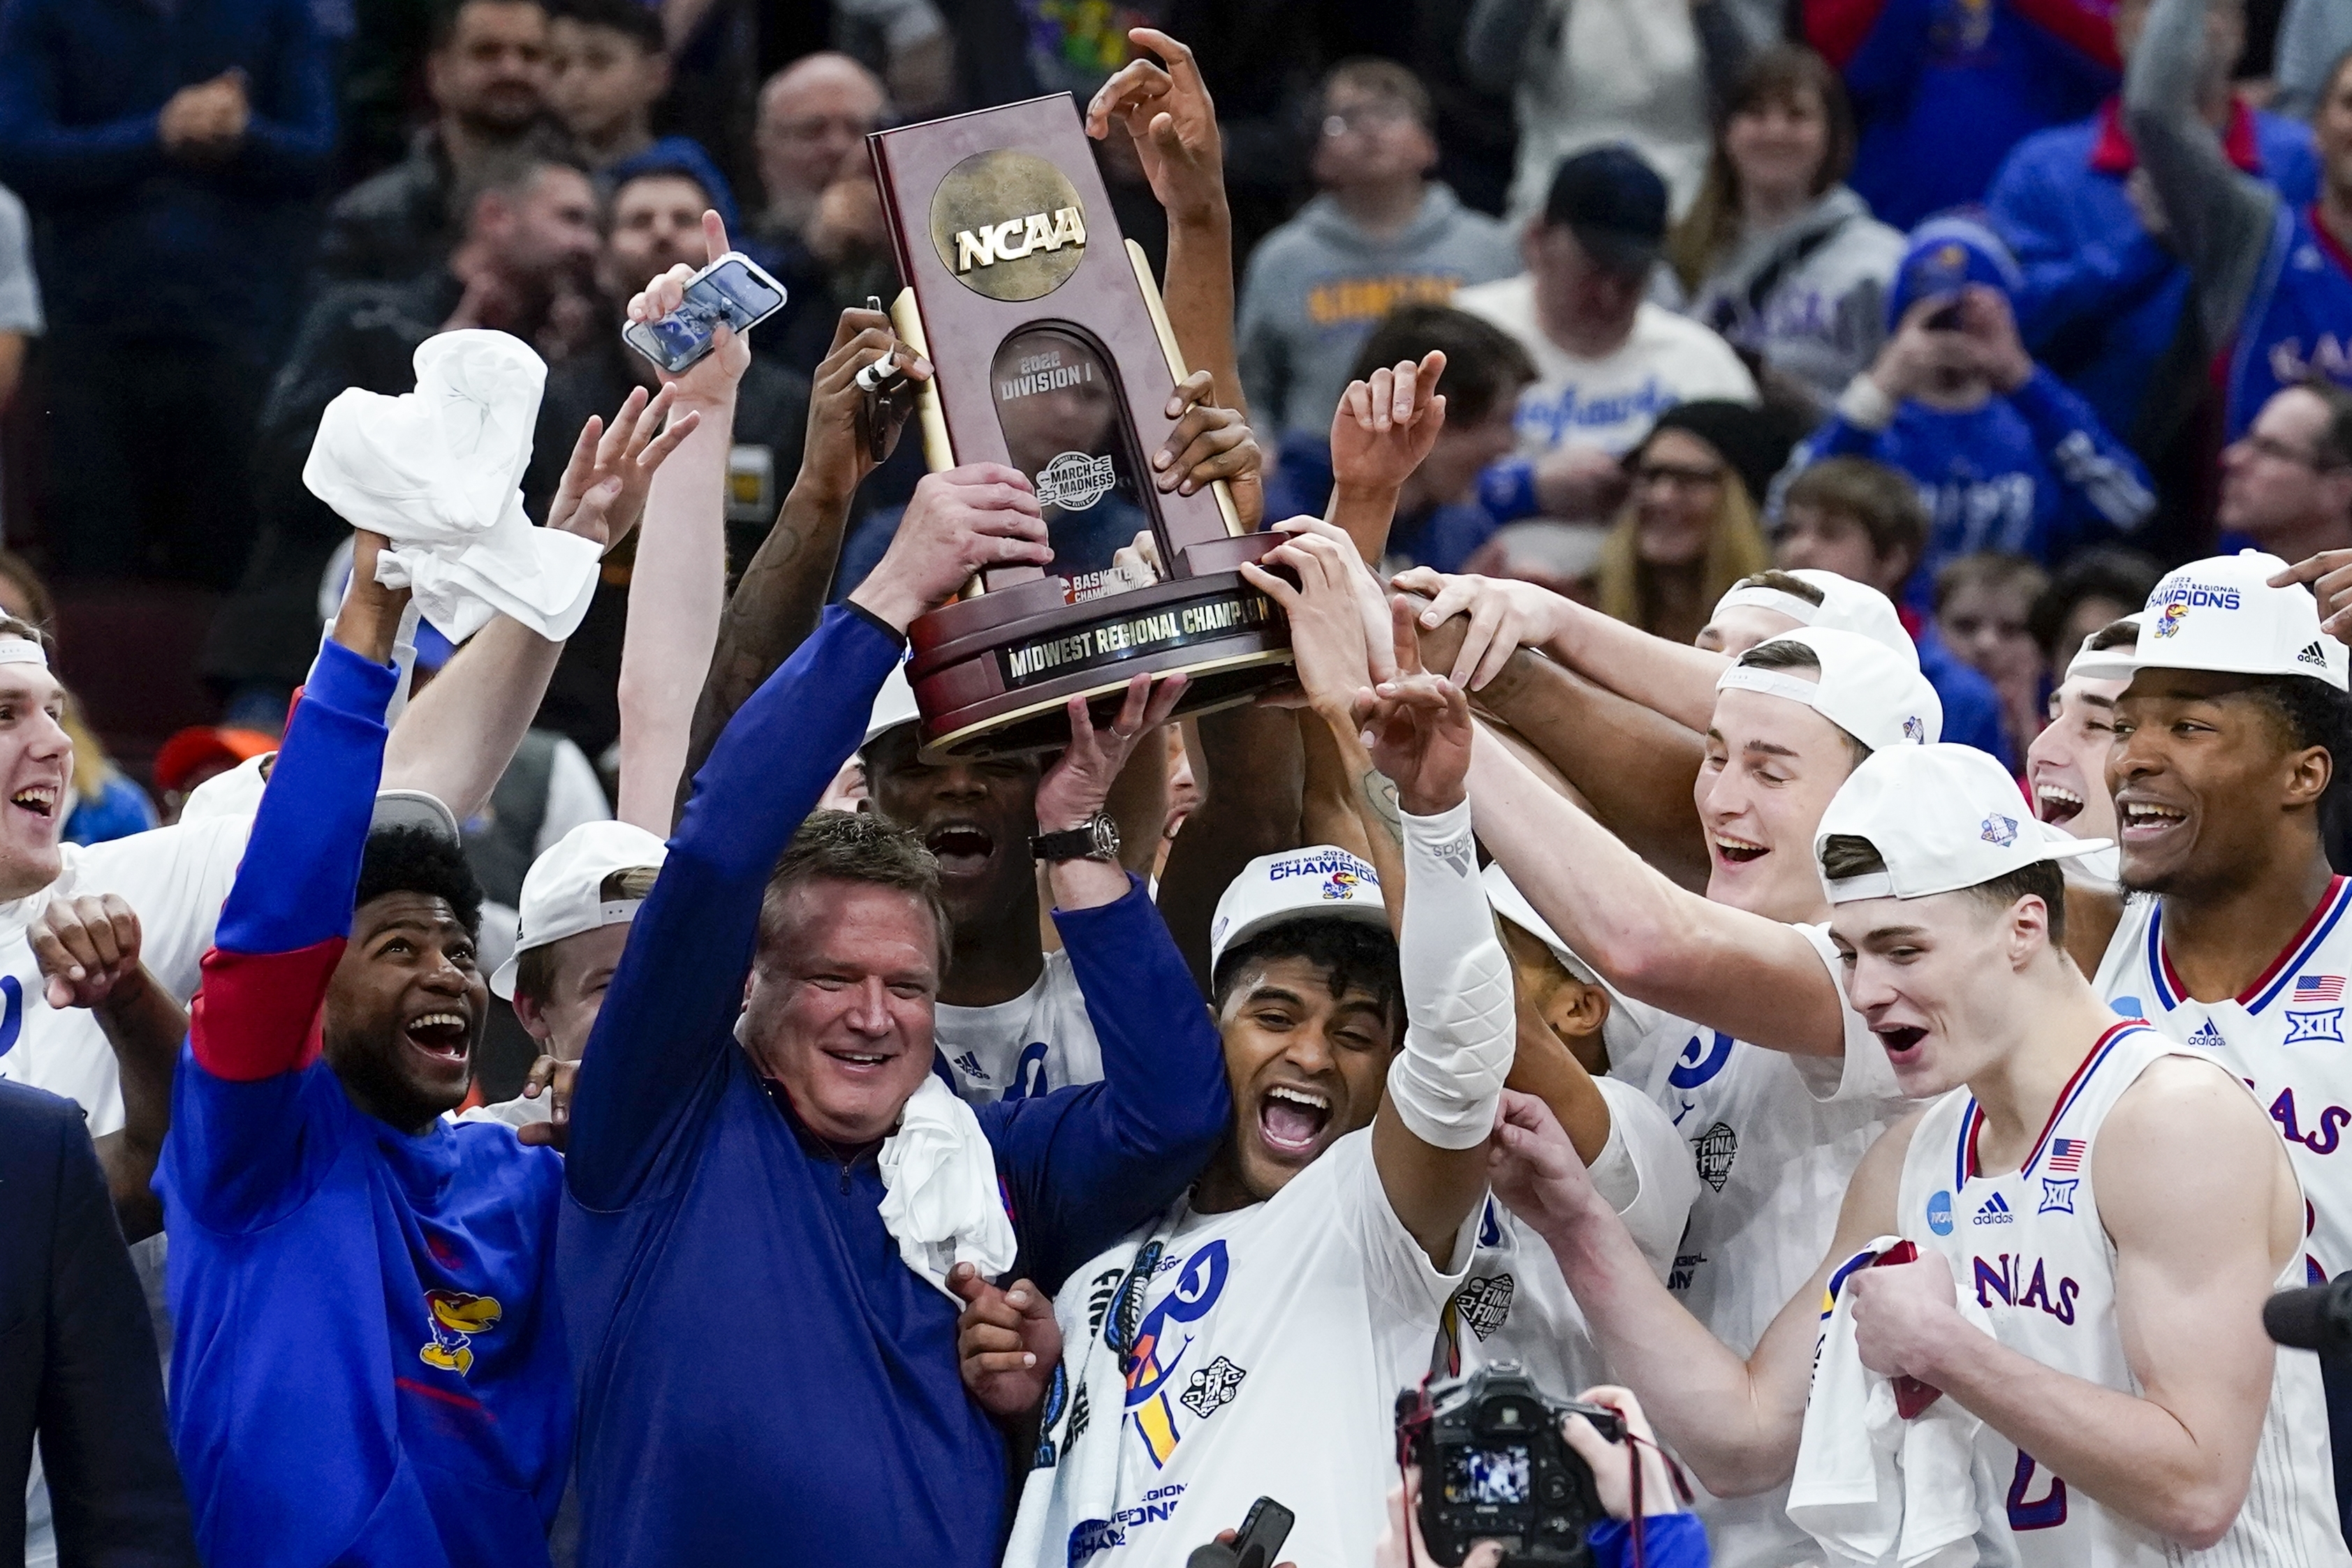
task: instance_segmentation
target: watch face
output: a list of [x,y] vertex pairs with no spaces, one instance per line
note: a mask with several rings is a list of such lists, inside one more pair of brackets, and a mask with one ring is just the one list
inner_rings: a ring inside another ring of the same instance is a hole
[[1097,813],[1091,825],[1094,842],[1094,853],[1097,859],[1116,860],[1120,847],[1120,838],[1116,822],[1107,812]]

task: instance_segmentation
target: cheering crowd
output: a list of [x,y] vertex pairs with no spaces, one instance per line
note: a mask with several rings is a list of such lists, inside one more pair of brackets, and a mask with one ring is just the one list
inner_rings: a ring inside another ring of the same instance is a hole
[[[225,713],[158,755],[167,826],[74,709],[41,578],[0,551],[0,1536],[42,1564],[618,1568],[776,1563],[1132,1568],[1210,1561],[1273,1499],[1294,1568],[1420,1564],[1431,1504],[1528,1506],[1467,1562],[1526,1561],[1536,1531],[1630,1566],[2352,1564],[2352,1338],[2274,1347],[2264,1302],[2351,1269],[2351,890],[2352,578],[2352,24],[2294,0],[2271,109],[2239,95],[2242,0],[1847,5],[1475,0],[1445,63],[1349,57],[1303,86],[1209,34],[1137,26],[1084,70],[1073,29],[1030,88],[1071,88],[1127,228],[1149,232],[1183,362],[1129,502],[1215,487],[1276,545],[1241,573],[1287,625],[1290,673],[1253,703],[1193,714],[1183,674],[1106,675],[1045,753],[970,760],[924,750],[908,629],[991,567],[1055,568],[1092,507],[992,462],[925,472],[912,410],[934,367],[877,305],[898,287],[861,137],[900,110],[966,107],[991,8],[866,4],[889,76],[828,51],[785,65],[756,95],[758,214],[736,208],[718,65],[668,5],[457,0],[424,43],[431,124],[298,243],[287,193],[336,139],[310,6],[0,4],[0,162],[38,235],[53,464],[97,473],[49,522],[57,566],[132,555],[229,595],[202,658]],[[1516,1367],[1549,1398],[1609,1408],[1555,1420],[1594,1506],[1573,1518],[1526,1432],[1492,1469],[1412,1463],[1433,1391]],[[740,252],[786,282],[790,309],[658,373],[621,336],[677,310],[698,269]],[[1517,96],[1517,165],[1487,160],[1492,214],[1441,180],[1476,92]],[[1306,102],[1311,202],[1268,218],[1269,91]],[[39,328],[13,202],[0,202],[0,376]],[[188,266],[134,285],[115,249],[126,213]],[[235,279],[309,245],[321,282],[304,303]],[[201,75],[139,49],[183,22],[220,35]],[[1149,528],[1072,595],[1162,575]],[[1101,419],[1072,387],[1041,418]]]

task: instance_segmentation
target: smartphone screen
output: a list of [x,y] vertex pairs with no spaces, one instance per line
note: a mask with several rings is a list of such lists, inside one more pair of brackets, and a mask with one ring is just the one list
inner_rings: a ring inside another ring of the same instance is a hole
[[673,374],[684,370],[709,352],[716,326],[723,320],[740,334],[782,308],[786,299],[782,287],[742,257],[730,255],[688,282],[678,308],[651,323],[633,323],[623,335],[631,346]]

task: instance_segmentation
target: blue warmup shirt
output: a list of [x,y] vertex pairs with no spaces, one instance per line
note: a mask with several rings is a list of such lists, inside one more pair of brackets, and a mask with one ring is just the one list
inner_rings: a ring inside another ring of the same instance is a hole
[[2315,207],[2296,208],[2282,201],[2273,217],[2273,234],[2227,361],[2227,440],[2241,440],[2271,396],[2315,374],[2352,390],[2352,258],[2318,219]]
[[[955,1344],[959,1303],[908,1269],[882,1223],[876,1149],[837,1150],[807,1133],[734,1040],[765,884],[777,857],[854,747],[901,640],[856,607],[832,607],[816,631],[739,711],[710,754],[603,1005],[572,1111],[559,1258],[579,1372],[583,1568],[713,1568],[772,1563],[994,1568],[1002,1542],[1008,1477],[1004,1438],[961,1385]],[[1118,904],[1055,916],[1101,1044],[1104,1082],[978,1107],[1023,1254],[1015,1269],[1052,1291],[1066,1273],[1171,1204],[1213,1154],[1231,1118],[1219,1036],[1158,914],[1137,883]]]
[[[2012,250],[2026,281],[2015,303],[2020,330],[2030,351],[2088,402],[2107,428],[2131,440],[2145,400],[2182,323],[2190,287],[2189,267],[2145,228],[2126,191],[2137,157],[2112,101],[2095,117],[2029,137],[2009,155],[1987,196],[1989,221]],[[2225,150],[2240,171],[2273,185],[2289,204],[2300,206],[2315,196],[2319,170],[2309,127],[2239,105],[2222,139]]]
[[174,1084],[173,1122],[156,1178],[173,1248],[167,1279],[175,1334],[170,1417],[205,1562],[283,1568],[526,1568],[549,1562],[546,1535],[565,1484],[572,1419],[568,1359],[551,1284],[562,1160],[551,1149],[524,1147],[506,1125],[443,1123],[412,1136],[355,1108],[318,1051],[317,1016],[349,934],[396,673],[329,643],[292,716],[208,956]]
[[2011,551],[2053,565],[2080,547],[2128,533],[2147,518],[2155,503],[2147,471],[2084,401],[2040,367],[2017,392],[1963,413],[1944,412],[1906,401],[1886,430],[1871,433],[1835,414],[1800,447],[1791,472],[1831,457],[1866,457],[1904,472],[1914,481],[1931,517],[1927,544],[1904,597],[1922,611],[1929,607],[1936,571],[1952,558],[1985,550]]

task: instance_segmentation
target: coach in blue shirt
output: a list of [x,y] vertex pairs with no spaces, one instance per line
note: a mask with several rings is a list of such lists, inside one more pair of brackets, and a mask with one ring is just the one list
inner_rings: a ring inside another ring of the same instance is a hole
[[[875,818],[809,812],[861,738],[875,694],[901,653],[906,625],[986,565],[1049,559],[1036,500],[1017,473],[984,465],[927,477],[882,562],[735,715],[703,769],[600,1014],[573,1109],[559,1263],[580,1380],[579,1474],[584,1568],[753,1563],[992,1565],[1002,1544],[1007,1462],[1004,1439],[961,1386],[955,1346],[959,1302],[940,1281],[951,1247],[926,1247],[904,1210],[926,1167],[933,1176],[916,1208],[960,1214],[955,1237],[998,1250],[987,1271],[1017,1269],[1045,1286],[1169,1204],[1213,1153],[1230,1112],[1218,1034],[1144,891],[1112,862],[1055,862],[1055,916],[1102,1043],[1105,1082],[973,1109],[935,1089],[932,1012],[947,936],[933,866],[916,840]],[[1038,786],[1040,831],[1070,830],[1094,815],[1134,739],[1164,718],[1172,691],[1144,708],[1137,693],[1111,730],[1085,732]],[[928,1131],[936,1163],[906,1147]]]

